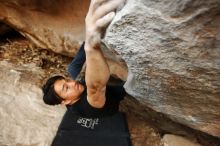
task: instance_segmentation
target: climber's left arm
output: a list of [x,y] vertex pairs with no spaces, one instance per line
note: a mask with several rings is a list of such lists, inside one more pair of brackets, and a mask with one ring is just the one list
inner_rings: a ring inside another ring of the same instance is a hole
[[84,43],[83,43],[80,48],[78,52],[72,61],[68,66],[68,72],[70,75],[72,79],[76,79],[82,68],[84,63],[85,63],[86,57],[84,47]]

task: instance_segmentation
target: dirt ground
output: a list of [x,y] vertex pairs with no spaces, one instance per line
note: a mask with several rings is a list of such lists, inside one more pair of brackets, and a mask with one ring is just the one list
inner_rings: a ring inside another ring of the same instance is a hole
[[40,48],[37,47],[27,40],[23,38],[19,38],[19,39],[8,40],[5,42],[0,42],[0,61],[5,60],[14,64],[20,65],[23,64],[33,63],[45,70],[47,70],[47,74],[46,76],[53,74],[62,74],[67,75],[66,71],[65,70],[67,65],[71,60],[71,58],[54,53],[52,51]]
[[[18,65],[30,63],[35,63],[39,68],[40,66],[43,70],[47,70],[44,72],[46,73],[44,78],[42,81],[44,80],[53,74],[61,74],[67,76],[66,68],[69,63],[71,62],[72,58],[57,54],[52,52],[52,51],[40,48],[39,48],[34,45],[29,41],[22,37],[18,37],[20,38],[9,38],[1,39],[0,44],[0,61],[4,60]],[[124,110],[127,116],[128,125],[130,133],[133,146],[161,146],[163,145],[161,141],[160,133],[151,125],[146,121],[139,116],[135,114],[130,112],[126,112],[126,108]]]

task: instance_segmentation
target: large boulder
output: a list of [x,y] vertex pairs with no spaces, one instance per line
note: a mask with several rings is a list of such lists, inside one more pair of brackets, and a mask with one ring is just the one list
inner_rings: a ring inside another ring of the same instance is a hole
[[120,54],[127,64],[129,71],[128,80],[126,84],[126,91],[147,106],[157,111],[165,114],[173,120],[188,126],[192,128],[197,129],[215,136],[220,137],[220,45],[220,0],[159,0],[155,1],[147,0],[128,0],[126,6],[119,12],[108,30],[105,39],[105,43],[108,47],[113,48]]

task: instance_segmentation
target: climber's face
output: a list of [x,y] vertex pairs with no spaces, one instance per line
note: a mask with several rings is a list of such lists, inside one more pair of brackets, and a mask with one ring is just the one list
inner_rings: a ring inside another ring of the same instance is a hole
[[62,98],[62,102],[61,103],[66,105],[68,104],[72,104],[76,102],[80,97],[80,96],[84,90],[84,86],[77,82],[77,81],[69,79],[60,79],[62,80],[57,80],[54,84],[54,89],[57,94]]

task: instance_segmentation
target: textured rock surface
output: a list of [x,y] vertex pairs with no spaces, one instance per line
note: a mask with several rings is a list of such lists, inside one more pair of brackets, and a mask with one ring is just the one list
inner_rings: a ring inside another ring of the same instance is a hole
[[15,66],[11,64],[1,60],[0,65],[0,90],[1,88],[0,97],[1,100],[0,105],[0,130],[1,128],[0,137],[0,145],[34,145],[41,146],[50,145],[62,117],[65,111],[65,107],[50,107],[45,105],[42,100],[42,93],[39,87],[39,83],[43,74],[43,71],[31,64],[24,66]]
[[16,0],[10,1],[0,0],[0,21],[8,24],[12,27],[31,40],[40,47],[54,50],[56,52],[71,56],[73,56],[81,43],[84,39],[84,20],[88,8],[89,2],[88,0],[62,0],[64,1],[56,0],[31,0],[27,1],[23,0]]
[[127,4],[121,12],[117,16],[108,31],[105,40],[107,46],[115,49],[127,63],[129,70],[129,77],[126,86],[127,92],[156,111],[164,113],[174,120],[183,124],[210,134],[216,136],[220,137],[220,46],[220,0],[186,0],[182,1],[178,0],[159,0],[155,1],[145,0],[128,0]]

